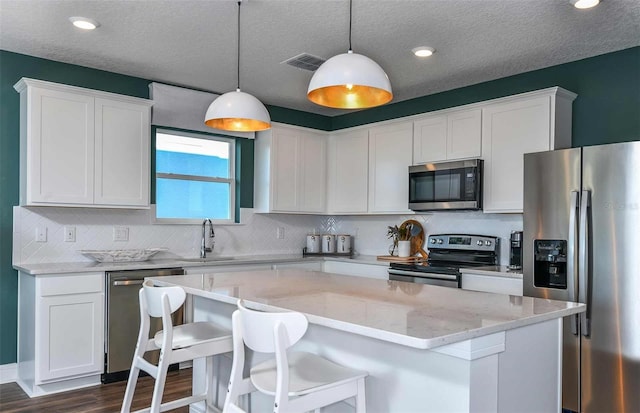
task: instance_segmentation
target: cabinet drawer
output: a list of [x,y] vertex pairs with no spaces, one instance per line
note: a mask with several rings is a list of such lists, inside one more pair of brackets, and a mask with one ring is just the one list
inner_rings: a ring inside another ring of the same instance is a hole
[[48,296],[87,293],[102,293],[104,288],[103,273],[84,273],[80,274],[57,276],[52,276],[39,279],[40,296]]

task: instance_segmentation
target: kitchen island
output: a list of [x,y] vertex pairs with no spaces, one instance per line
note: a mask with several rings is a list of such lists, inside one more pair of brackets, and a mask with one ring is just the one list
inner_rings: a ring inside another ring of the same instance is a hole
[[[164,277],[153,279],[156,285],[179,285],[193,296],[193,316],[195,321],[209,320],[231,327],[230,317],[240,297],[251,308],[267,311],[293,310],[304,313],[309,321],[309,330],[295,348],[315,352],[337,362],[370,372],[366,382],[368,412],[491,412],[560,411],[561,391],[562,318],[585,310],[585,305],[541,299],[494,294],[394,281],[378,280],[301,270],[273,270]],[[256,393],[252,398],[253,411],[270,411],[270,400]],[[194,367],[194,386],[203,386],[203,366],[198,362]],[[221,358],[221,382],[225,384],[230,368],[230,359]],[[322,411],[332,412],[353,411],[346,403],[339,403]],[[261,361],[264,355],[254,353],[253,361]]]

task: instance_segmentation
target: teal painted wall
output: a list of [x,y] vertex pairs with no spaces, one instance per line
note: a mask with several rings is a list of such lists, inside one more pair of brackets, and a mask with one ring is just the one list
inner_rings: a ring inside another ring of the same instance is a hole
[[[573,106],[573,146],[580,146],[636,140],[640,140],[640,46],[618,52],[496,80],[367,110],[338,116],[331,118],[281,107],[267,106],[274,121],[329,131],[472,103],[485,100],[553,86],[561,86],[579,95]],[[16,362],[17,273],[11,267],[12,206],[18,204],[19,100],[19,96],[12,87],[22,77],[29,77],[140,97],[148,97],[148,80],[7,52],[0,50],[0,365]],[[250,208],[253,203],[252,183],[253,175],[249,168],[243,168],[239,177],[243,185],[239,203]],[[242,164],[253,165],[253,144],[248,140],[238,147]]]
[[560,86],[579,95],[573,104],[573,147],[636,140],[640,140],[640,46],[617,52],[512,76],[453,90],[413,99],[363,111],[337,116],[332,119],[332,129],[334,130],[452,107],[555,86]]

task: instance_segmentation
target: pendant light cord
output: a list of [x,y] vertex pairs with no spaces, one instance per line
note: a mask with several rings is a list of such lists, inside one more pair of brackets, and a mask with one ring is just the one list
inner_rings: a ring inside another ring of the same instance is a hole
[[349,0],[349,51],[352,51],[352,0]]
[[240,90],[240,13],[241,1],[238,1],[238,14],[237,18],[238,22],[237,27],[237,40],[238,38],[237,47],[237,89]]

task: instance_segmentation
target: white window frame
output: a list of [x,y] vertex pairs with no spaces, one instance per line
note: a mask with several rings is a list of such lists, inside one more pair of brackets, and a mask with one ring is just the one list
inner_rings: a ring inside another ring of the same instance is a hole
[[167,134],[192,138],[225,142],[229,144],[229,178],[212,177],[208,177],[197,175],[190,175],[166,173],[158,173],[156,163],[155,178],[156,197],[155,201],[157,204],[157,178],[201,181],[206,182],[213,182],[228,183],[230,188],[229,201],[229,207],[230,215],[229,219],[221,219],[210,217],[205,217],[202,219],[178,218],[158,218],[156,209],[154,207],[154,218],[156,223],[163,224],[186,224],[190,225],[202,223],[203,219],[210,218],[213,224],[235,224],[236,202],[236,184],[235,139],[227,137],[202,133],[171,130],[172,129],[156,128],[154,139],[156,143],[156,152],[157,150],[157,134]]

